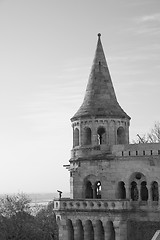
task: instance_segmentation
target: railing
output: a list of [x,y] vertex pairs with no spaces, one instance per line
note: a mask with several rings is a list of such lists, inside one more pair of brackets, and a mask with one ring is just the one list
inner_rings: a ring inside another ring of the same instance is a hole
[[117,210],[115,211],[126,210],[133,210],[138,209],[144,211],[149,211],[155,209],[156,211],[160,211],[160,206],[159,202],[155,201],[141,201],[121,200],[115,200],[95,199],[68,199],[62,198],[60,199],[55,199],[54,202],[54,210],[73,211],[91,211],[89,210],[95,211],[99,210],[104,211],[110,211]]
[[150,240],[160,240],[160,230],[157,230],[152,239]]
[[80,199],[76,200],[72,199],[62,199],[56,200],[55,198],[54,203],[54,209],[57,210],[84,210],[82,211],[88,210],[86,211],[93,210],[121,210],[128,209],[129,207],[129,201],[127,200],[111,200],[93,199]]

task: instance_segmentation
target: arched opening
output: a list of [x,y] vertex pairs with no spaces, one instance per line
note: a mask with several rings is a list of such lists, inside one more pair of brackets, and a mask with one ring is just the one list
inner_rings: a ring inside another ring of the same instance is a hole
[[85,223],[84,228],[85,226],[84,235],[84,239],[90,240],[94,240],[94,231],[92,223],[90,220],[87,220]]
[[115,231],[114,226],[112,221],[108,221],[106,224],[105,239],[110,240],[115,240]]
[[143,201],[147,201],[148,199],[148,190],[146,185],[147,185],[146,181],[142,181],[141,184],[141,188],[140,192],[141,200]]
[[117,130],[117,144],[125,144],[125,131],[123,127],[119,127]]
[[93,192],[92,183],[89,181],[88,180],[85,184],[85,198],[90,199],[94,198],[93,197]]
[[76,223],[75,227],[76,225],[75,230],[75,239],[78,240],[84,240],[84,231],[82,223],[82,221],[78,219],[76,222]]
[[106,142],[106,132],[104,127],[99,127],[97,131],[98,143],[100,145],[107,143]]
[[67,219],[66,223],[67,233],[67,240],[74,240],[74,230],[72,222],[70,219]]
[[159,197],[158,184],[155,180],[153,183],[152,181],[151,188],[151,195],[152,201],[159,201]]
[[137,184],[134,180],[132,183],[131,181],[131,199],[134,201],[138,201],[139,195],[138,191]]
[[97,182],[96,182],[94,186],[95,194],[95,198],[97,199],[101,199],[101,182],[99,181]]
[[73,132],[73,144],[74,148],[75,146],[79,146],[79,130],[77,127]]
[[118,189],[117,193],[118,191],[117,198],[120,199],[126,199],[126,194],[125,183],[122,181],[121,180],[118,184]]
[[84,129],[83,143],[85,145],[90,145],[91,143],[91,129],[88,127]]
[[95,226],[95,239],[101,240],[105,240],[104,237],[104,230],[102,222],[99,220],[97,220]]

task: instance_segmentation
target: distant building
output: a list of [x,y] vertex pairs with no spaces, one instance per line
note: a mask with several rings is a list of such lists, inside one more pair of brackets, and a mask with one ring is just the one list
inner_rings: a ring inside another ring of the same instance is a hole
[[94,59],[83,103],[79,109],[71,119],[73,130],[73,148],[69,165],[66,165],[70,172],[70,199],[62,198],[54,200],[54,208],[59,226],[59,240],[151,240],[157,229],[160,229],[160,213],[159,196],[160,174],[160,144],[129,144],[129,134],[130,118],[121,107],[117,100],[105,57],[101,41],[101,35],[98,33],[98,41]]

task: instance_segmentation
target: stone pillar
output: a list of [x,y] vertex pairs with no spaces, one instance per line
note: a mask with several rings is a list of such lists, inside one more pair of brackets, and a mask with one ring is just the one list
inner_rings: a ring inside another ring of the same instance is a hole
[[141,199],[141,184],[139,183],[137,183],[138,195],[138,201],[142,200]]
[[65,220],[61,220],[58,224],[59,240],[68,240],[68,232]]
[[130,192],[130,185],[127,183],[125,183],[126,195],[126,199],[131,199]]
[[148,200],[150,203],[151,199],[151,186],[150,188],[151,185],[147,183],[146,185],[148,192]]
[[127,240],[127,222],[125,221],[115,221],[114,224],[115,236],[115,240]]
[[96,125],[95,120],[93,120],[92,127],[92,146],[97,146],[98,145],[98,141],[97,130],[97,123]]

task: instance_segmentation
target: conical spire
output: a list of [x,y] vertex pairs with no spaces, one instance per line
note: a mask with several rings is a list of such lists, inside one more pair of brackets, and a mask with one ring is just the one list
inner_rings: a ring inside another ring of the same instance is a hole
[[123,110],[120,106],[117,100],[113,86],[111,78],[105,57],[101,41],[101,35],[99,32],[98,36],[98,40],[95,55],[93,62],[85,95],[84,100],[81,106],[77,112],[73,117],[71,120],[74,120],[78,118],[95,117],[119,118],[125,118],[130,119],[130,118]]

